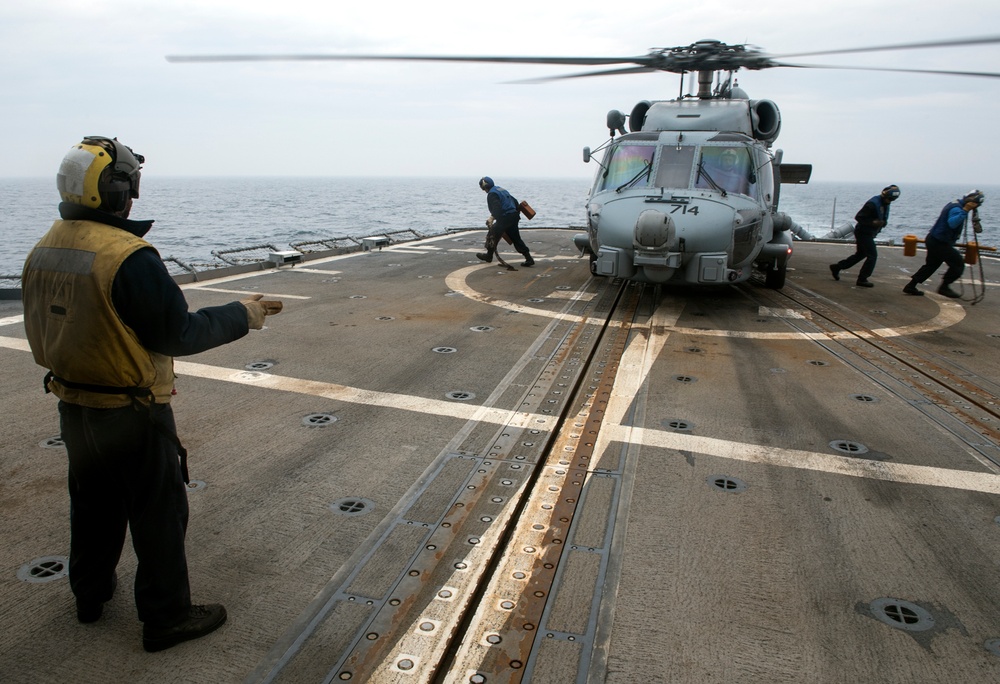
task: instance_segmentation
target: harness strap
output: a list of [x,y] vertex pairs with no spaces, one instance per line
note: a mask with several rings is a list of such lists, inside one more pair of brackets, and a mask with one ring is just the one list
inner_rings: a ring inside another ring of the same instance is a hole
[[[55,376],[51,370],[46,375],[43,382],[44,391],[50,394],[49,383],[54,380],[67,388],[104,394],[125,394],[131,398],[133,408],[138,411],[145,410],[150,421],[156,429],[176,446],[179,457],[183,480],[186,485],[190,483],[187,460],[187,452],[175,432],[162,423],[155,420],[151,407],[155,403],[153,393],[149,388],[133,387],[116,387],[72,382]],[[148,400],[144,404],[142,399]]]

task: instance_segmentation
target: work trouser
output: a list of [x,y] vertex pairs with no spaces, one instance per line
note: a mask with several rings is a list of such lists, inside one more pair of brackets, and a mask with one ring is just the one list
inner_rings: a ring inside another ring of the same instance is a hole
[[915,284],[924,283],[944,262],[949,266],[942,279],[942,285],[949,285],[959,279],[963,274],[965,266],[963,255],[951,243],[945,242],[928,235],[925,241],[926,253],[926,261],[913,276],[911,282]]
[[865,261],[858,274],[858,281],[865,281],[872,275],[878,258],[875,240],[875,234],[863,229],[855,229],[854,233],[856,244],[856,249],[855,253],[835,264],[837,270],[845,270],[863,260]]
[[[67,448],[69,465],[68,480],[71,509],[70,585],[78,601],[92,604],[107,601],[111,596],[113,578],[124,544],[127,529],[131,530],[132,543],[138,562],[135,581],[135,598],[139,620],[158,627],[175,623],[188,613],[191,603],[184,539],[188,521],[188,504],[175,443],[167,436],[176,432],[170,404],[154,404],[150,410],[132,408],[93,409],[60,401],[59,406],[62,438]],[[158,429],[151,418],[163,426]]]
[[518,226],[520,217],[520,213],[516,213],[503,216],[495,220],[493,226],[488,232],[485,247],[489,258],[492,259],[497,247],[498,241],[502,238],[505,233],[510,239],[515,250],[527,258],[530,256],[530,250],[520,237]]

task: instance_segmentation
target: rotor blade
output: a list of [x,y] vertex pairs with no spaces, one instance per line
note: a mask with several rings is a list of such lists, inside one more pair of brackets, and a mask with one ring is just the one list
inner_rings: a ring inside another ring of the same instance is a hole
[[506,84],[532,84],[563,80],[596,76],[659,72],[661,70],[651,67],[645,67],[641,66],[618,69],[597,71],[575,74],[570,74],[519,80],[503,82]]
[[391,61],[424,61],[510,63],[576,65],[605,65],[629,63],[643,63],[649,56],[631,57],[531,57],[507,56],[462,56],[432,55],[341,55],[319,54],[278,54],[274,55],[252,54],[242,55],[170,55],[166,57],[167,61],[176,63],[292,61],[368,61],[372,60]]
[[950,47],[1000,43],[1000,35],[955,39],[915,43],[865,47],[790,54],[771,56],[773,60],[793,57],[814,56],[853,53],[898,50],[915,49],[941,47]]
[[819,65],[778,63],[774,66],[784,67],[803,68],[849,70],[857,70],[887,72],[914,73],[965,76],[991,78],[1000,78],[1000,73],[992,72],[957,71],[953,70],[935,70],[892,68],[849,66]]

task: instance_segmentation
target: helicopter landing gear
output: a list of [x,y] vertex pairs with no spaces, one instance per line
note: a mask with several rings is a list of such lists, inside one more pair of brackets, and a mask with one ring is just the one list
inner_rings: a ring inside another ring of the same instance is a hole
[[785,283],[787,268],[787,262],[782,261],[781,263],[768,262],[765,272],[765,286],[771,289],[781,289]]
[[598,276],[597,267],[597,255],[590,252],[589,257],[589,263],[590,273],[594,276]]

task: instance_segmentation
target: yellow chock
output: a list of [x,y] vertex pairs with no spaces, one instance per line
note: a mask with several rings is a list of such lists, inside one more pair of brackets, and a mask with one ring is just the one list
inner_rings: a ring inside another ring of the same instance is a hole
[[916,256],[918,238],[914,235],[905,235],[903,238],[904,256],[911,257]]

